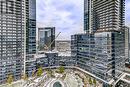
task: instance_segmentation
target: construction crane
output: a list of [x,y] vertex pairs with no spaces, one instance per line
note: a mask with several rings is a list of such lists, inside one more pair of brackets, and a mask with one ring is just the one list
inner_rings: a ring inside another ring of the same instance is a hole
[[47,51],[49,51],[49,49],[51,46],[55,41],[55,38],[56,40],[61,33],[62,32],[59,32],[52,42],[47,46],[45,43],[44,47],[45,46]]

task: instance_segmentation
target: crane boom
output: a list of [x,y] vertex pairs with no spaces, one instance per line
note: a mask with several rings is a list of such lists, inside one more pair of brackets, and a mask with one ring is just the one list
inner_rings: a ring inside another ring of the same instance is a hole
[[44,46],[45,46],[47,50],[47,52],[53,43],[54,43],[55,39],[59,38],[58,37],[61,33],[60,31],[58,34],[54,39],[49,45],[48,47],[45,43]]
[[60,31],[58,34],[50,44],[48,47],[48,51],[51,46],[55,41],[55,39],[59,38],[58,37],[61,33]]

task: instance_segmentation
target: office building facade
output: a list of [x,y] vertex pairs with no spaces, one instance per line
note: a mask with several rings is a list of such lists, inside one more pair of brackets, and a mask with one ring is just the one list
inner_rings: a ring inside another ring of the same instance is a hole
[[21,78],[22,66],[23,57],[24,53],[24,28],[25,23],[24,18],[25,14],[24,7],[25,3],[24,0],[0,0],[0,84],[3,83],[7,82],[7,79],[9,75],[11,75],[13,76],[13,80],[17,80]]
[[124,27],[125,31],[125,55],[127,59],[128,57],[127,62],[128,63],[130,63],[130,56],[129,55],[130,51],[129,46],[130,48],[129,42],[130,44],[130,38],[129,33],[130,31],[129,30],[130,28],[126,26]]
[[125,62],[125,56],[124,45],[125,45],[123,36],[122,32],[113,31],[111,32],[108,31],[104,32],[98,32],[94,34],[81,34],[73,35],[72,38],[72,53],[74,58],[75,56],[76,60],[76,66],[81,68],[85,70],[90,72],[98,77],[102,78],[104,80],[109,82],[110,80],[114,78],[114,79],[118,79],[118,77],[123,73],[120,71],[123,71]]
[[47,27],[43,28],[38,28],[38,49],[41,51],[46,51],[46,50],[50,51],[54,50],[55,46],[55,27]]
[[85,34],[78,34],[72,35],[71,40],[72,58],[73,56],[76,60],[76,66],[77,66],[84,69],[89,72],[104,80],[104,87],[108,87],[107,86],[105,81],[109,82],[107,84],[112,80],[115,81],[123,74],[124,69],[126,60],[128,59],[128,57],[126,58],[125,42],[125,38],[124,19],[124,9],[125,1],[123,0],[85,0],[84,3],[84,28]]

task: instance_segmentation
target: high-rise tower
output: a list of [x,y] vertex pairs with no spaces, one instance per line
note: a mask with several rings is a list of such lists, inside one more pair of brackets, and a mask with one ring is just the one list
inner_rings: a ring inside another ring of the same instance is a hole
[[91,23],[90,25],[91,21],[90,22],[91,18],[91,0],[84,0],[84,31],[87,33],[89,33],[89,28],[91,28]]
[[92,33],[97,31],[98,30],[117,30],[121,29],[124,25],[124,20],[125,0],[84,0],[84,29],[86,33]]
[[24,26],[25,28],[24,23],[25,25],[24,16],[25,16],[24,13],[25,13],[24,8],[25,3],[24,0],[0,0],[0,83],[4,83],[6,82],[9,75],[12,75],[15,81],[21,78],[22,67],[22,63],[24,51]]
[[26,66],[28,65],[28,61],[35,59],[34,58],[35,53],[36,55],[36,0],[26,0],[26,36],[25,34],[26,37],[25,42],[26,44],[25,49],[26,47],[25,56],[26,54],[24,61],[24,75],[25,73],[29,76],[31,76],[33,71],[35,70],[34,66],[32,66],[28,68]]
[[36,0],[26,0],[26,52],[27,56],[29,54],[35,54],[36,52]]

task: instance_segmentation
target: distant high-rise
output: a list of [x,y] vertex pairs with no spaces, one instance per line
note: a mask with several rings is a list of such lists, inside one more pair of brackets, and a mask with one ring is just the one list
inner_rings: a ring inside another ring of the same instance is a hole
[[13,79],[16,80],[20,79],[21,77],[22,69],[22,65],[24,50],[24,29],[25,25],[24,16],[25,13],[24,8],[25,3],[24,0],[0,0],[0,84],[6,82],[9,75],[13,75]]
[[45,51],[46,50],[50,51],[54,50],[55,46],[55,27],[47,27],[43,28],[38,28],[38,47],[40,51]]

